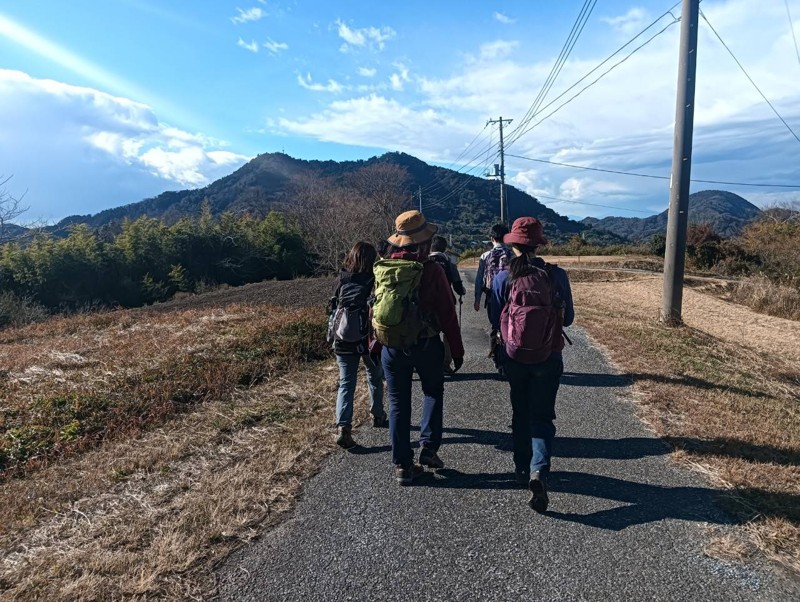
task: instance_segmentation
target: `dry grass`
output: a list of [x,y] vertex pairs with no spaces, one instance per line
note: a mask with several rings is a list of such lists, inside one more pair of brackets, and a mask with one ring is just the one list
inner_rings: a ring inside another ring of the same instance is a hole
[[800,289],[777,284],[762,276],[745,279],[737,283],[735,287],[731,290],[730,297],[732,301],[746,305],[762,313],[794,320],[800,320]]
[[[615,363],[632,377],[642,417],[677,449],[675,458],[704,473],[714,485],[725,491],[722,500],[726,507],[742,520],[744,542],[800,574],[800,405],[800,339],[790,340],[800,332],[798,323],[758,315],[749,310],[694,291],[687,291],[685,305],[688,327],[665,329],[654,320],[658,312],[660,284],[647,277],[631,282],[574,283],[578,319],[596,340],[606,347]],[[732,556],[749,554],[728,542]],[[723,542],[710,547],[717,556]]]
[[3,526],[0,591],[7,600],[184,599],[206,597],[214,588],[212,566],[240,543],[249,539],[292,507],[301,482],[316,471],[322,457],[332,449],[331,412],[336,383],[335,371],[316,369],[245,391],[226,402],[212,402],[138,438],[112,443],[24,479],[8,481],[0,494],[0,522]]
[[[331,362],[305,362],[328,354],[323,337],[324,319],[319,310],[275,308],[250,303],[220,307],[84,315],[1,332],[3,406],[1,432],[7,465],[0,493],[0,598],[14,600],[197,599],[214,591],[212,567],[229,551],[275,521],[292,506],[302,481],[315,472],[323,456],[334,447],[331,427],[337,375]],[[38,434],[21,447],[19,432]],[[360,419],[367,413],[362,403]]]
[[282,373],[303,361],[328,357],[324,339],[325,320],[320,310],[275,308],[261,305],[230,305],[222,309],[196,309],[154,314],[126,311],[76,316],[0,332],[0,478],[22,474],[76,451],[88,449],[109,438],[134,434],[207,400],[225,399],[239,386],[250,385]]

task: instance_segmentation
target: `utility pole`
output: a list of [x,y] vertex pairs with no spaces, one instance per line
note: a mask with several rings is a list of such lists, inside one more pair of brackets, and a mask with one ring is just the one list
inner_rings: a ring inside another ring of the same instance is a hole
[[504,122],[509,124],[514,120],[510,119],[503,119],[501,115],[497,120],[488,119],[487,124],[499,123],[500,155],[500,169],[499,174],[495,173],[494,175],[500,177],[500,219],[501,223],[506,224],[508,218],[505,197],[505,181],[504,158],[504,145],[503,128]]
[[419,212],[422,213],[423,206],[422,205],[422,193],[421,184],[418,189],[419,201]]
[[682,300],[688,220],[688,205],[690,185],[695,94],[699,5],[700,0],[682,0],[680,48],[672,170],[670,181],[670,202],[668,214],[662,304],[660,322],[673,326],[682,323]]

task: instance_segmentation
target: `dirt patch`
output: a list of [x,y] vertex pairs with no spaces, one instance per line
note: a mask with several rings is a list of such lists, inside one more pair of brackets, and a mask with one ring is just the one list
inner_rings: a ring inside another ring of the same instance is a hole
[[[697,290],[686,289],[683,294],[683,319],[688,326],[723,340],[751,349],[770,354],[775,354],[797,365],[800,374],[800,322],[757,313],[746,307],[728,302]],[[599,282],[591,285],[592,295],[603,299],[604,304],[627,309],[646,319],[657,320],[660,311],[663,280],[659,277],[643,276],[632,280],[609,283]]]

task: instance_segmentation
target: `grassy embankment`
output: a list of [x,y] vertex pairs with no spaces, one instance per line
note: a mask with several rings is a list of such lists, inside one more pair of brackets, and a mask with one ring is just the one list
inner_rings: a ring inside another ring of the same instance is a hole
[[675,459],[703,473],[721,492],[722,505],[741,521],[739,536],[716,536],[708,546],[708,554],[739,559],[762,554],[800,575],[800,365],[800,323],[762,315],[695,290],[686,290],[684,301],[685,327],[669,329],[657,324],[661,278],[627,274],[572,271],[578,321],[608,351],[613,361],[632,381],[641,417],[676,449]]
[[[269,307],[255,303],[223,305],[216,308],[176,308],[171,311],[126,311],[78,316],[0,331],[0,395],[3,399],[0,446],[3,470],[0,493],[0,594],[10,599],[109,599],[149,597],[186,598],[203,596],[213,589],[212,564],[291,507],[301,481],[314,473],[322,456],[333,448],[328,426],[336,377],[330,365],[324,339],[324,316],[319,309]],[[299,304],[319,301],[306,297]]]

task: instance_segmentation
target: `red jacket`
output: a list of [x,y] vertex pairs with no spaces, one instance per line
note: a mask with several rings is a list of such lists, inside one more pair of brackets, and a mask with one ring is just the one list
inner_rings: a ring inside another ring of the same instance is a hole
[[399,251],[391,254],[390,258],[418,261],[424,264],[419,290],[420,308],[423,313],[434,315],[437,319],[438,325],[447,337],[453,358],[464,358],[464,349],[462,339],[449,282],[445,273],[441,266],[425,257],[405,251]]

